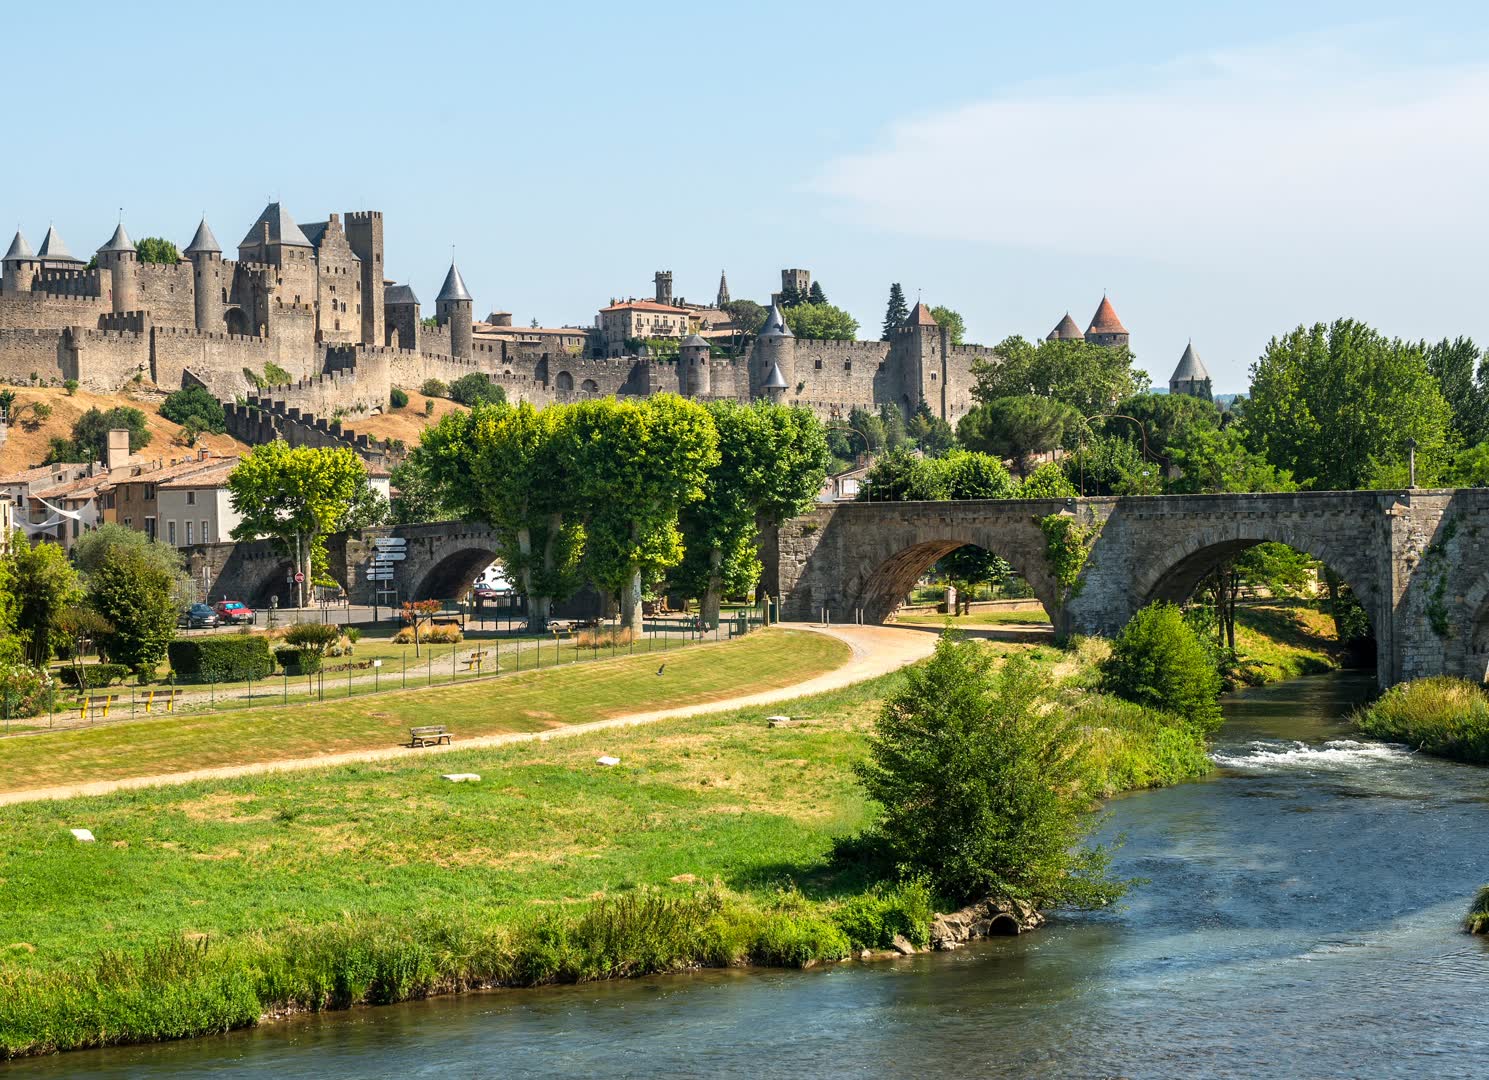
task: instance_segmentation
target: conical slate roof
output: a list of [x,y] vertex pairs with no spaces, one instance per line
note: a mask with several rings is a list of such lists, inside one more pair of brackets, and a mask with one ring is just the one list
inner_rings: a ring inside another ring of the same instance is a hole
[[784,377],[778,363],[774,363],[763,388],[770,390],[783,390],[789,387]]
[[29,244],[18,229],[6,253],[0,261],[6,262],[30,260],[34,258],[34,254]]
[[709,343],[696,332],[692,334],[681,343],[682,348],[698,347],[709,348]]
[[106,244],[98,249],[98,254],[122,252],[134,252],[136,248],[129,238],[121,222],[120,221],[110,239]]
[[83,261],[71,255],[54,226],[49,226],[48,231],[38,252],[38,257],[43,260],[55,263],[79,263]]
[[922,302],[918,302],[908,318],[906,325],[911,326],[935,326],[939,325],[931,313],[929,307]]
[[263,224],[268,222],[268,243],[291,246],[312,247],[310,241],[280,203],[274,202],[267,205],[241,242],[240,247],[253,246],[261,241]]
[[773,337],[795,337],[786,322],[779,305],[773,305],[766,321],[759,334],[760,338]]
[[1185,381],[1198,381],[1210,379],[1210,375],[1203,362],[1193,348],[1192,341],[1187,346],[1171,378],[1170,383]]
[[222,251],[204,217],[203,217],[190,243],[184,250],[184,254],[209,253],[221,254]]
[[1128,332],[1117,316],[1108,298],[1104,296],[1088,328],[1087,333],[1104,334],[1127,334]]
[[453,261],[436,300],[438,301],[473,301],[472,296],[467,290],[463,279]]
[[1080,340],[1084,335],[1068,311],[1047,337],[1047,340]]

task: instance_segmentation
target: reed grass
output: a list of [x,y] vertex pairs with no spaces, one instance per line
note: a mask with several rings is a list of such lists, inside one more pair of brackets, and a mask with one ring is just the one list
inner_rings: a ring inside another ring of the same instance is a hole
[[1472,764],[1489,765],[1489,695],[1482,686],[1467,680],[1438,676],[1395,685],[1374,702],[1355,713],[1353,719],[1358,730],[1371,737],[1405,744],[1429,754]]

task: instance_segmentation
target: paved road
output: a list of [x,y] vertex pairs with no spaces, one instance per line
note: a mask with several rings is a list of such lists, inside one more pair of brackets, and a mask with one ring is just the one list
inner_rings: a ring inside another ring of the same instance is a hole
[[511,733],[464,739],[452,745],[417,749],[396,746],[285,760],[0,793],[0,805],[103,794],[118,790],[177,784],[281,771],[295,771],[362,762],[395,760],[414,755],[421,757],[448,752],[573,736],[596,731],[764,705],[841,688],[900,668],[928,656],[935,648],[936,635],[905,628],[845,625],[826,628],[816,625],[785,623],[784,627],[828,634],[847,643],[853,652],[848,664],[803,682],[767,691],[671,709],[646,711],[531,733]]

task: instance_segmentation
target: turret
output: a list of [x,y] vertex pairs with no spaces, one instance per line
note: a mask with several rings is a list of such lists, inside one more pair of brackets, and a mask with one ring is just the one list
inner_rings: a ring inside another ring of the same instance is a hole
[[457,268],[453,261],[436,300],[436,318],[438,323],[449,327],[452,357],[468,360],[472,355],[473,325],[473,299],[469,293]]
[[657,303],[669,306],[673,305],[673,273],[669,270],[659,270],[654,273],[655,299]]
[[223,305],[223,266],[222,251],[204,217],[184,253],[193,266],[194,320],[196,329],[203,331],[220,331],[224,328]]
[[30,291],[38,270],[39,265],[29,243],[18,229],[6,253],[0,261],[0,288],[7,295]]
[[345,230],[348,243],[360,260],[362,340],[363,344],[380,345],[386,344],[384,296],[384,254],[382,213],[378,211],[356,211],[345,214]]
[[1084,336],[1086,341],[1092,344],[1111,347],[1129,345],[1129,333],[1116,314],[1108,298],[1104,296]]
[[63,268],[79,268],[83,266],[83,261],[71,255],[54,226],[50,226],[37,253],[37,258],[43,267],[52,266]]
[[139,310],[138,295],[138,258],[136,249],[120,222],[109,241],[97,251],[100,272],[109,272],[111,282],[112,312],[117,313]]
[[1081,340],[1084,336],[1078,325],[1067,311],[1064,316],[1051,332],[1047,336],[1046,340],[1050,341],[1063,340]]
[[1203,363],[1190,341],[1169,381],[1170,394],[1180,394],[1213,401],[1211,377]]
[[712,395],[712,373],[710,363],[710,347],[707,341],[695,333],[681,343],[678,362],[679,393],[686,398]]
[[[770,313],[756,340],[753,353],[751,396],[769,396],[773,400],[780,400],[785,388],[790,386],[795,374],[795,337],[787,324],[779,306],[773,305]],[[780,383],[779,387],[771,386],[776,380]]]

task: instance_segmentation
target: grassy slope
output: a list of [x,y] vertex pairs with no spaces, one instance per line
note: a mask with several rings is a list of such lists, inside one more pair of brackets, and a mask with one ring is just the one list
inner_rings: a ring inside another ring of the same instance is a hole
[[1241,658],[1237,680],[1247,685],[1260,685],[1311,674],[1317,674],[1338,669],[1344,654],[1335,634],[1332,618],[1307,603],[1278,600],[1238,605],[1236,616],[1237,650]]
[[310,756],[320,753],[387,747],[406,740],[408,726],[445,722],[458,737],[539,730],[646,709],[675,707],[787,685],[841,665],[849,656],[848,647],[835,639],[803,631],[771,630],[731,643],[701,645],[666,653],[666,674],[658,679],[652,656],[591,661],[573,667],[511,674],[496,680],[297,706],[181,715],[13,740],[5,744],[4,790],[14,790]]
[[1433,755],[1472,764],[1489,765],[1489,695],[1481,685],[1465,680],[1447,677],[1430,677],[1396,685],[1353,717],[1356,727],[1370,737],[1402,743]]

